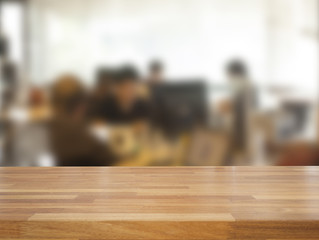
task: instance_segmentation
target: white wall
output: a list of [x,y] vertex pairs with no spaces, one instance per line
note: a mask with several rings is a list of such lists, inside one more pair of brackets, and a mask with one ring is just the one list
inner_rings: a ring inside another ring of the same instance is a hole
[[32,0],[31,4],[33,8],[33,38],[35,55],[33,60],[41,62],[35,63],[33,76],[41,80],[52,77],[60,70],[70,70],[77,71],[86,78],[90,76],[93,67],[100,63],[119,63],[125,61],[131,61],[143,68],[152,57],[159,57],[168,64],[168,75],[173,77],[183,75],[206,75],[215,79],[222,79],[222,65],[232,56],[242,55],[253,64],[258,76],[264,76],[265,49],[264,4],[262,0],[212,0],[193,0],[189,1],[181,0],[109,0],[105,1],[97,0],[69,0],[65,1],[49,0]]
[[268,45],[269,53],[269,78],[272,83],[291,86],[295,87],[301,95],[311,94],[313,96],[317,96],[318,90],[318,74],[319,64],[318,59],[319,51],[318,47],[319,41],[318,12],[319,8],[317,0],[268,0],[270,13],[269,22],[269,32],[268,37],[269,41]]
[[292,83],[299,86],[302,81],[311,91],[316,87],[318,62],[317,55],[318,39],[316,33],[318,28],[316,19],[317,13],[316,0],[133,0],[31,0],[31,51],[32,80],[38,82],[48,81],[62,71],[72,71],[78,73],[86,82],[91,83],[94,70],[100,64],[116,64],[129,61],[137,64],[141,69],[145,69],[149,60],[155,57],[163,60],[167,64],[167,77],[204,76],[211,82],[222,82],[224,64],[233,57],[242,57],[249,65],[254,79],[261,84],[276,83]]

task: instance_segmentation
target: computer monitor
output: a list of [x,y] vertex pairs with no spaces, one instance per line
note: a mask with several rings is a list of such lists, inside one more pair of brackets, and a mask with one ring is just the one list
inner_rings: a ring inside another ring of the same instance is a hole
[[157,84],[151,88],[152,100],[153,118],[155,126],[159,127],[170,135],[174,135],[189,131],[197,126],[204,126],[207,124],[208,112],[207,88],[205,82],[199,79],[186,79],[181,81],[166,81],[165,83]]

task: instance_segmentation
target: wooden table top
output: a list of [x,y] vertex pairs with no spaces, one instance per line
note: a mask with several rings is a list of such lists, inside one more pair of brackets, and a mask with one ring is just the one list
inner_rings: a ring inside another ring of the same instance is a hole
[[0,168],[0,239],[44,239],[49,237],[54,239],[170,239],[319,239],[319,167],[191,167],[119,168],[104,167],[88,168]]

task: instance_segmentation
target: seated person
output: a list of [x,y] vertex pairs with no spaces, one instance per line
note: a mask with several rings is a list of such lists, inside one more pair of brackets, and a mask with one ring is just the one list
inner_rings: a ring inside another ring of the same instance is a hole
[[85,90],[77,78],[71,75],[61,76],[52,89],[51,95],[52,98],[53,118],[50,123],[49,128],[49,136],[51,144],[51,149],[56,160],[56,165],[61,166],[98,166],[111,165],[113,160],[113,155],[109,150],[106,144],[101,142],[90,133],[85,124],[84,117],[86,113],[86,94]]
[[116,74],[114,86],[114,93],[108,98],[104,101],[103,106],[103,119],[107,124],[114,125],[133,125],[135,130],[142,131],[146,129],[148,124],[149,116],[149,107],[147,101],[143,100],[143,98],[139,96],[138,89],[139,75],[135,68],[129,66],[125,66],[120,68]]
[[44,89],[37,87],[32,87],[30,91],[28,101],[28,109],[30,117],[33,121],[37,121],[37,120],[41,121],[45,120],[49,118],[51,113],[48,98],[46,93]]
[[102,68],[97,71],[96,79],[96,83],[92,93],[90,97],[89,106],[88,116],[91,120],[95,120],[99,118],[103,114],[102,110],[103,102],[112,92],[114,79],[114,75],[115,71],[113,69],[109,68]]

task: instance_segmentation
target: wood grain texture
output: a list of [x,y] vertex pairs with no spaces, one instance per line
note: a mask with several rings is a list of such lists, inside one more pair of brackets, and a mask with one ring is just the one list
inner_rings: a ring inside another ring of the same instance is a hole
[[319,167],[187,167],[129,168],[106,168],[0,168],[0,239],[49,239],[53,240],[136,239],[213,239],[242,240],[247,239],[276,240],[293,239],[291,240],[319,239]]

